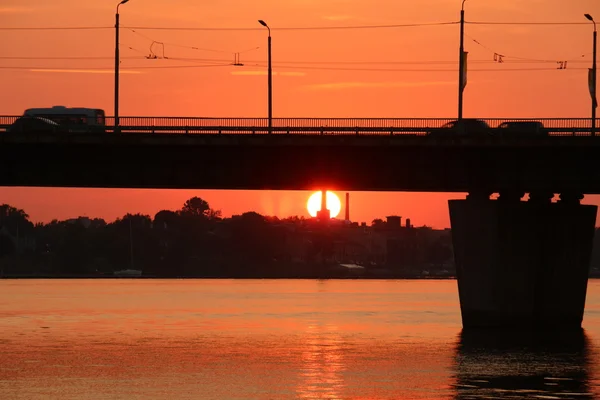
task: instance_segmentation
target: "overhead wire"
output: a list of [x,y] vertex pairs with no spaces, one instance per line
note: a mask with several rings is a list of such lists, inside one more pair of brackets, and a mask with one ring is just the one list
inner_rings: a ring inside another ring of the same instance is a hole
[[[445,21],[443,22],[409,23],[403,24],[358,25],[332,26],[280,27],[272,27],[272,31],[297,30],[335,30],[339,29],[343,30],[348,29],[381,29],[411,27],[424,27],[454,25],[461,23],[458,21]],[[265,29],[260,27],[169,27],[147,26],[121,26],[125,29],[146,30],[201,31],[256,31]],[[538,25],[542,26],[571,25],[587,25],[587,22],[556,21],[465,21],[465,24],[480,25],[529,25],[533,26]],[[26,27],[10,27],[2,26],[0,30],[99,30],[114,29],[114,26],[68,26],[58,27],[54,26]]]
[[[387,61],[317,61],[295,60],[279,60],[274,64],[280,66],[289,64],[304,65],[407,65],[457,65],[457,60],[433,60]],[[92,56],[0,56],[0,60],[71,60],[75,61],[94,60],[113,60],[115,57]],[[231,59],[219,58],[201,58],[179,57],[168,57],[166,60],[187,62],[210,63],[228,63]],[[518,59],[504,61],[509,64],[522,64],[556,62],[552,60]],[[482,59],[469,60],[470,63],[483,64],[493,64],[497,61]],[[147,59],[147,56],[121,56],[120,59],[138,60]],[[247,60],[246,63],[264,63],[266,60]],[[586,63],[586,60],[567,60],[573,63]],[[146,54],[132,47],[127,48],[144,54]],[[513,56],[505,56],[507,57],[516,58]]]
[[[354,68],[332,67],[321,67],[284,65],[273,65],[277,68],[315,70],[344,71],[360,71],[383,72],[456,72],[458,69],[435,69],[413,68]],[[168,69],[191,68],[216,67],[232,67],[231,63],[225,63],[221,64],[202,64],[180,65],[146,66],[122,66],[121,69],[128,69],[132,70],[141,69]],[[488,68],[472,69],[468,72],[501,72],[524,71],[555,71],[557,68],[538,68],[518,68],[496,69]],[[66,68],[42,66],[0,66],[0,69],[13,69],[20,70],[43,69],[80,70],[83,68],[66,67]],[[112,72],[113,68],[103,67],[86,67],[82,69],[106,70]],[[255,64],[250,67],[255,67],[266,68],[266,65],[259,64]],[[571,70],[583,70],[588,68],[568,68]]]
[[124,46],[128,49],[134,51],[138,53],[143,54],[144,58],[146,58],[146,53],[140,50],[126,44],[120,43],[120,46]]
[[[459,24],[459,21],[448,21],[446,22],[416,23],[396,24],[368,25],[325,26],[287,27],[271,27],[271,31],[283,31],[306,30],[336,30],[359,29],[385,29],[394,28],[417,27],[439,26],[454,25]],[[261,31],[265,28],[257,27],[163,27],[141,26],[133,26],[125,28],[141,30],[161,30],[184,31]]]
[[0,28],[0,30],[6,31],[10,31],[15,30],[13,31],[24,30],[97,30],[114,29],[114,26],[74,26],[52,27],[47,26],[45,27],[8,27],[4,26]]
[[[557,59],[553,60],[547,59],[540,59],[525,57],[510,55],[503,52],[501,53],[490,48],[471,36],[465,33],[465,36],[469,38],[473,42],[493,54],[493,62],[498,63],[505,63],[506,61],[528,63],[554,63],[559,64],[559,67],[555,69],[567,69],[567,63],[580,63],[586,61],[579,59],[563,59],[559,60]],[[585,54],[581,56],[582,58]]]
[[465,21],[465,24],[482,25],[587,25],[590,23],[584,22],[546,22],[540,21],[530,22],[524,21],[520,22],[500,21]]
[[144,38],[152,42],[162,43],[166,45],[174,46],[175,47],[188,48],[188,49],[204,51],[220,53],[231,53],[226,51],[220,50],[210,49],[193,46],[184,45],[173,43],[161,41],[158,41],[131,28],[126,28],[128,29],[132,32],[139,36]]
[[[150,58],[186,62],[214,63],[218,64],[155,66],[139,66],[130,68],[189,68],[209,66],[223,66],[232,65],[231,60],[202,58],[176,57],[165,57],[165,45],[200,51],[204,51],[237,55],[241,53],[258,49],[259,47],[252,48],[241,52],[231,52],[167,42],[157,41],[137,30],[259,30],[264,28],[216,28],[154,27],[142,26],[140,27],[123,27],[151,42],[150,47],[150,55],[146,55],[141,51],[131,46],[121,44],[127,48],[144,55],[143,57],[121,57],[125,59],[137,59]],[[275,65],[279,68],[293,68],[358,71],[396,71],[433,72],[456,71],[452,69],[417,69],[371,68],[356,68],[322,67],[322,65],[454,65],[458,61],[438,61],[434,60],[418,61],[306,61],[278,61]],[[435,22],[431,23],[396,24],[388,25],[361,25],[325,27],[293,27],[271,28],[275,30],[365,29],[376,28],[388,28],[430,26],[453,25],[459,22]],[[513,63],[548,63],[561,62],[555,60],[537,59],[507,55],[495,51],[469,35],[464,34],[478,45],[494,54],[494,60],[472,60],[471,63],[493,63],[509,61]],[[0,56],[4,60],[93,60],[110,59],[113,57],[96,57],[92,56],[70,57],[34,57]],[[489,21],[468,21],[469,24],[510,25],[508,24],[531,25],[572,25],[587,24],[584,22],[511,22]],[[84,29],[108,29],[114,27],[80,27],[0,27],[0,30],[61,30]],[[472,69],[469,71],[527,71],[562,69],[567,68],[513,68],[509,69]],[[153,49],[154,44],[162,46],[162,56],[157,56]],[[245,63],[255,63],[254,66],[258,66],[265,61],[250,60]],[[569,62],[585,62],[582,60],[569,60]],[[23,67],[23,69],[40,68],[38,67]],[[19,67],[7,67],[3,69],[14,69]],[[282,64],[298,64],[296,65],[284,65]]]
[[[88,70],[100,71],[98,70],[107,71],[114,71],[114,68],[102,67],[59,67],[37,66],[0,66],[0,69],[27,70],[63,70],[67,71],[71,70],[75,71]],[[190,68],[215,67],[230,66],[230,64],[216,64],[208,65],[180,65],[158,66],[123,66],[119,69],[131,70],[144,69],[167,69]]]
[[[0,60],[114,60],[114,57],[94,56],[0,56]],[[120,59],[142,59],[145,57],[135,56],[121,56]]]
[[[457,72],[458,68],[452,69],[430,69],[416,68],[412,69],[392,68],[354,68],[332,67],[293,66],[279,66],[275,65],[276,68],[288,68],[312,70],[350,71],[363,71],[386,72]],[[500,72],[523,71],[553,71],[557,68],[520,68],[498,69],[485,68],[475,69],[470,69],[469,72]],[[259,65],[261,64],[252,66],[266,68],[266,65]],[[571,70],[582,70],[587,68],[571,68]]]
[[[215,52],[216,53],[229,54],[233,55],[234,60],[232,64],[237,65],[244,65],[239,63],[240,54],[255,50],[261,48],[257,46],[249,49],[241,51],[236,52],[232,52],[221,50],[210,49],[197,46],[184,45],[176,43],[161,41],[156,40],[133,29],[128,29],[132,32],[138,35],[151,42],[150,47],[150,54],[145,58],[152,59],[170,59],[172,58],[165,55],[165,45],[199,51]],[[157,56],[153,49],[155,44],[161,47],[162,53],[161,57]],[[187,62],[186,58],[178,58],[178,60]],[[222,60],[215,60],[218,61],[224,61]]]

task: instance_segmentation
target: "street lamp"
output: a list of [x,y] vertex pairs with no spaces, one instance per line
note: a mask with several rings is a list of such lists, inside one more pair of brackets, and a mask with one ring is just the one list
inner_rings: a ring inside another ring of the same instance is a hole
[[594,26],[593,37],[593,46],[592,67],[589,71],[588,79],[590,94],[592,98],[592,116],[591,135],[595,137],[596,127],[596,109],[598,104],[596,95],[597,69],[596,65],[597,51],[597,34],[596,23],[593,18],[590,14],[584,14],[585,17],[592,22]]
[[272,132],[272,80],[271,47],[271,33],[270,28],[264,20],[258,20],[259,23],[268,29],[268,131],[270,135]]
[[466,73],[465,69],[466,55],[464,52],[464,4],[466,0],[463,0],[462,2],[460,18],[460,37],[459,60],[459,74],[458,97],[458,121],[462,120],[463,116],[463,94],[464,88],[466,84]]
[[114,103],[114,132],[119,132],[119,65],[120,61],[119,52],[119,6],[126,3],[130,0],[121,0],[117,5],[116,9],[115,20],[115,62]]

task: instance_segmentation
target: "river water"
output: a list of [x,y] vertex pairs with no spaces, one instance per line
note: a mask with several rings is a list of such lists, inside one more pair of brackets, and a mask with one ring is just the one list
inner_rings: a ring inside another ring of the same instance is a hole
[[517,342],[462,334],[456,281],[448,280],[31,280],[0,280],[0,399],[372,399],[414,399],[539,398],[543,399],[596,398],[600,391],[600,281],[590,280],[583,334],[556,338],[550,331]]

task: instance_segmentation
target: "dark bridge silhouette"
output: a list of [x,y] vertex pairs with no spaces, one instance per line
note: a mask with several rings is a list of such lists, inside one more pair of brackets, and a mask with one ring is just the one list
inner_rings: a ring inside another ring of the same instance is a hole
[[[265,119],[223,119],[220,126],[210,119],[174,119],[168,124],[162,119],[121,117],[121,133],[113,132],[109,124],[103,132],[92,132],[80,127],[62,127],[52,132],[42,131],[0,132],[0,186],[246,189],[303,189],[338,188],[346,190],[468,192],[467,199],[449,201],[463,323],[464,328],[508,326],[527,327],[549,326],[564,328],[581,327],[597,207],[579,205],[584,194],[600,193],[600,168],[596,167],[600,154],[600,138],[591,136],[589,119],[562,119],[542,120],[543,130],[508,133],[499,126],[503,120],[488,120],[489,129],[449,129],[441,127],[452,120],[348,119],[296,119],[274,120],[273,131],[268,131]],[[15,118],[0,117],[0,127],[7,128]],[[560,194],[560,201],[551,203],[554,194]],[[500,193],[497,200],[489,199],[492,193]],[[530,200],[521,200],[527,192]]]
[[[544,127],[543,135],[505,135],[506,130],[493,128],[485,132],[448,130],[441,127],[452,119],[318,119],[296,118],[275,119],[273,134],[268,134],[266,119],[244,119],[121,117],[121,133],[115,134],[109,124],[104,132],[91,132],[89,126],[70,126],[71,132],[59,130],[54,132],[36,131],[0,132],[1,160],[0,186],[49,186],[82,187],[250,189],[312,189],[326,187],[350,190],[460,192],[483,191],[560,192],[600,193],[600,172],[594,165],[600,142],[590,135],[589,119],[540,119]],[[0,128],[7,128],[18,117],[0,117]],[[487,119],[489,126],[496,127],[506,119]]]

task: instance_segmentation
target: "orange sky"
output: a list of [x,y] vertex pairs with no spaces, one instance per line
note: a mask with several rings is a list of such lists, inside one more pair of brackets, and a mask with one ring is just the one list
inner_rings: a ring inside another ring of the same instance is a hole
[[[375,29],[317,30],[281,30],[276,28],[372,25],[458,21],[461,0],[272,0],[201,2],[193,0],[132,0],[121,7],[121,64],[120,115],[266,117],[266,30],[255,21],[263,18],[273,28],[273,117],[451,117],[456,115],[458,25]],[[587,86],[587,68],[591,66],[591,24],[582,15],[589,12],[600,21],[600,6],[597,0],[466,0],[466,21],[546,22],[551,21],[584,22],[580,25],[466,25],[465,49],[469,52],[469,73],[464,105],[465,117],[587,117],[591,109]],[[25,108],[58,105],[102,108],[113,115],[113,81],[114,29],[98,30],[0,30],[0,55],[4,57],[100,57],[81,60],[13,59],[0,58],[2,97],[0,101],[0,115],[20,115]],[[304,213],[309,192],[164,191],[0,188],[0,200],[25,209],[37,222],[86,214],[110,219],[137,210],[151,214],[163,208],[178,208],[188,196],[199,195],[226,215],[251,210],[281,216]],[[116,2],[104,0],[4,0],[0,6],[0,27],[67,26],[113,26]],[[446,199],[463,195],[391,193],[352,193],[352,219],[365,222],[390,213],[410,217],[416,225],[448,226]],[[254,30],[130,30],[128,26],[143,27],[259,28]],[[165,42],[164,51],[155,45],[152,50],[160,59],[147,59],[152,41]],[[556,61],[570,60],[566,70],[556,70]],[[229,66],[238,51],[243,67]],[[492,62],[495,53],[506,55],[502,64]],[[588,196],[588,203],[600,204],[600,197]],[[545,70],[507,71],[514,69],[541,68]],[[524,58],[549,62],[524,62]],[[185,66],[190,68],[147,68]]]

